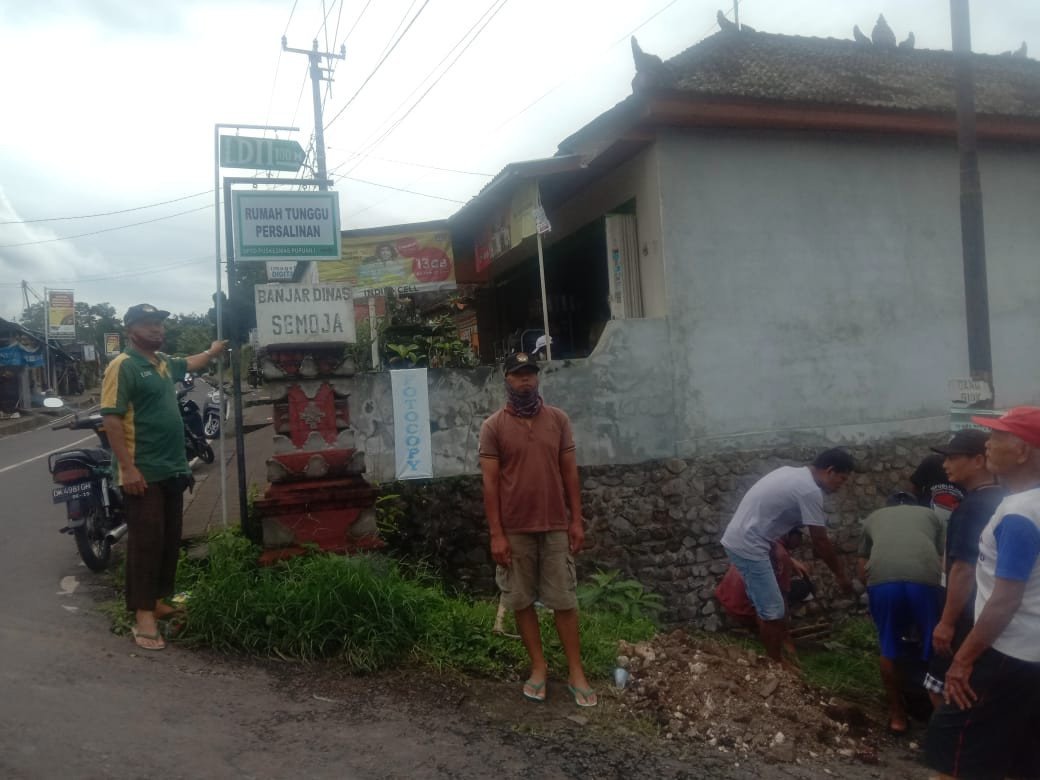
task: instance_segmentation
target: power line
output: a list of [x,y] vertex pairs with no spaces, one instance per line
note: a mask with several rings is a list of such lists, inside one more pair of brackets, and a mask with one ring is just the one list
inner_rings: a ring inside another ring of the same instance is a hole
[[102,212],[90,214],[44,218],[2,221],[0,225],[25,224],[82,219],[115,215],[161,206],[211,194],[213,190],[208,190],[160,202],[107,212]]
[[405,36],[414,23],[420,16],[430,0],[424,0],[423,4],[412,18],[404,29],[389,47],[373,69],[343,107],[339,111],[329,122],[325,124],[323,129],[327,130],[343,113],[353,102],[378,71],[386,60]]
[[[367,157],[377,160],[394,164],[445,172],[487,177],[491,177],[495,175],[494,173],[437,166],[411,161],[397,160],[376,155],[368,154]],[[364,153],[357,151],[347,151],[351,158],[362,155]],[[335,147],[328,147],[331,149]]]
[[[184,260],[168,261],[162,264],[140,268],[121,273],[89,276],[70,279],[57,279],[33,280],[27,283],[39,285],[64,284],[91,284],[147,274],[160,274],[170,270],[174,270],[203,262],[212,261],[212,255],[208,254],[200,257]],[[21,282],[15,283],[0,283],[0,287],[21,287]]]
[[372,0],[367,0],[357,18],[344,38],[343,45],[345,45],[365,14],[368,8],[371,4]]
[[135,223],[127,224],[80,234],[9,244],[0,245],[0,248],[11,248],[56,242],[91,236],[157,222],[200,211],[211,208],[209,205]]
[[[362,151],[355,156],[362,158],[346,172],[350,173],[358,167],[371,150],[375,148],[394,132],[451,69],[501,10],[509,0],[495,0],[441,59],[423,78],[415,89],[396,107],[390,113],[390,117],[409,100],[428,78],[465,43],[452,60],[411,106],[380,135],[373,140],[371,134],[363,145]],[[349,159],[333,170],[334,172],[352,161]]]
[[383,184],[377,182],[344,175],[338,176],[338,178],[343,179],[387,189],[389,189],[429,198],[447,201],[464,205],[465,201],[432,194],[415,191],[409,189]]

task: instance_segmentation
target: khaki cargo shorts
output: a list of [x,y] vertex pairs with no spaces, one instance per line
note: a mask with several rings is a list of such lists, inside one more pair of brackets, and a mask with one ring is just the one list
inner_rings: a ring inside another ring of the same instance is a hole
[[502,593],[501,603],[509,610],[525,609],[537,601],[554,610],[568,610],[577,608],[575,564],[569,550],[569,538],[566,531],[550,531],[546,532],[507,535],[511,550],[511,565],[507,567],[498,566],[496,572],[496,582]]

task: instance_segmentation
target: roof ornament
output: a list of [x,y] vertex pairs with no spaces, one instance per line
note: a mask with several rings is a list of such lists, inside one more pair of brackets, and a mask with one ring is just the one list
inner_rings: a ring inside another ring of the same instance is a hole
[[871,38],[875,46],[887,48],[895,48],[897,44],[895,35],[882,14],[880,14],[872,32]]
[[673,86],[675,81],[674,73],[662,60],[659,56],[643,52],[634,34],[631,38],[631,45],[636,74],[631,81],[633,93],[641,92],[659,88],[667,88]]
[[854,25],[853,30],[853,36],[855,41],[860,44],[867,45],[872,45],[872,40],[862,32],[858,25]]
[[900,42],[897,46],[901,49],[907,49],[907,50],[915,48],[915,36],[912,31],[908,33],[907,38]]
[[726,15],[722,10],[718,10],[716,17],[721,31],[726,32],[738,32],[740,29],[736,23],[728,19]]

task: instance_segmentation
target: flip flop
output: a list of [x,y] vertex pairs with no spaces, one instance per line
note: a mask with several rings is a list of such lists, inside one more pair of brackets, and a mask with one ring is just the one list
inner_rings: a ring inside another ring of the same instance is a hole
[[[154,651],[159,651],[165,649],[165,643],[160,633],[157,631],[151,634],[139,631],[135,626],[131,630],[136,645],[143,650]],[[147,642],[157,642],[157,645],[149,645],[144,643]]]
[[595,707],[598,703],[598,699],[593,689],[585,689],[572,685],[568,685],[568,689],[574,697],[575,704],[580,707],[586,708]]
[[[540,683],[535,683],[529,679],[524,683],[523,690],[523,696],[529,700],[541,703],[546,702],[546,695],[545,688],[547,681],[544,680]],[[527,692],[530,688],[531,693]]]

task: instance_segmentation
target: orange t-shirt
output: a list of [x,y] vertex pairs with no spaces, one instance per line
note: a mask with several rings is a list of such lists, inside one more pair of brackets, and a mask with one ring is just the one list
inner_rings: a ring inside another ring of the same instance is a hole
[[501,524],[505,533],[530,533],[568,529],[568,516],[560,460],[562,454],[576,449],[569,419],[561,409],[544,404],[538,414],[530,418],[519,418],[502,409],[492,415],[482,424],[479,442],[479,457],[499,460],[500,469],[499,490]]

